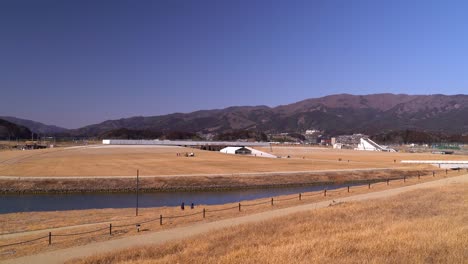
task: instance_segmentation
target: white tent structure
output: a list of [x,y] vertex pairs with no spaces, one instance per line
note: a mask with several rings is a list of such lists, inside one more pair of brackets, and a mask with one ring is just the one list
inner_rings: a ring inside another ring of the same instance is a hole
[[277,156],[261,151],[248,147],[241,146],[239,147],[227,147],[220,150],[221,153],[230,154],[244,155],[260,157],[273,158],[277,158]]
[[356,150],[375,151],[393,152],[397,152],[393,149],[389,148],[385,146],[381,146],[376,143],[370,139],[368,138],[361,138],[357,148],[354,149]]
[[222,149],[221,148],[220,152],[227,154],[249,155],[253,153],[252,152],[249,148],[243,147],[227,147]]

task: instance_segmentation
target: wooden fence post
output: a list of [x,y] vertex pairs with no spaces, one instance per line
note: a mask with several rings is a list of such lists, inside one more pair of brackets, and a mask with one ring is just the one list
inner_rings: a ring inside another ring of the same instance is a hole
[[448,169],[446,169],[446,176],[448,173]]
[[389,185],[389,179],[386,180],[387,185]]
[[163,223],[163,217],[161,213],[160,218],[160,225],[164,224]]
[[369,182],[368,184],[368,189],[372,188],[371,187],[371,184]]
[[435,177],[435,171],[433,171],[432,174],[433,177]]
[[273,206],[274,205],[273,198],[271,198],[271,205]]
[[50,231],[49,234],[49,240],[48,244],[51,245],[52,239],[52,235]]
[[324,192],[324,196],[328,195],[327,194],[327,190],[325,188]]
[[404,176],[404,182],[406,182],[406,176]]
[[420,180],[420,172],[418,172],[418,180]]
[[239,213],[241,210],[241,202],[240,204],[239,202],[238,207]]
[[112,235],[112,225],[110,222],[109,227],[109,235]]
[[301,196],[302,196],[300,192],[299,194],[299,200],[301,200]]
[[350,186],[347,186],[347,191],[349,194],[350,190]]
[[203,218],[205,218],[205,212],[206,212],[204,207],[203,210]]

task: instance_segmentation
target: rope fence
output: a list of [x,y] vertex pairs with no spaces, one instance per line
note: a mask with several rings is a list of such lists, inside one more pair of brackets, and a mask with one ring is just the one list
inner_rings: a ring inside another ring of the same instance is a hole
[[291,198],[275,199],[275,201],[285,201],[294,200],[298,200],[298,197],[291,197]]
[[196,213],[184,215],[172,216],[166,216],[162,218],[164,219],[173,219],[187,217],[193,216],[199,214],[203,213],[201,212],[196,212]]
[[239,208],[237,207],[239,206],[235,206],[233,207],[226,208],[220,209],[206,209],[206,212],[216,212],[225,211],[235,209]]
[[108,230],[107,234],[112,235],[112,228],[123,228],[135,226],[139,232],[142,224],[146,224],[160,220],[160,225],[163,225],[163,219],[174,219],[190,217],[197,215],[202,215],[205,219],[207,213],[213,213],[237,209],[240,213],[242,207],[250,207],[267,204],[274,205],[274,202],[278,202],[294,200],[300,201],[307,197],[325,197],[331,193],[335,194],[345,192],[349,192],[352,190],[371,189],[372,186],[388,185],[392,182],[399,181],[408,182],[409,178],[412,182],[419,181],[423,177],[434,177],[438,175],[445,177],[448,173],[448,169],[444,171],[438,174],[434,171],[428,174],[423,174],[420,172],[415,176],[406,177],[406,176],[396,178],[388,179],[381,181],[368,183],[363,185],[351,185],[341,188],[328,190],[327,188],[320,190],[307,193],[298,193],[296,196],[287,198],[270,198],[269,200],[255,203],[238,203],[238,205],[230,207],[217,209],[207,209],[203,208],[203,211],[183,215],[163,216],[162,213],[159,217],[133,223],[120,225],[113,225],[110,222],[109,226],[93,230],[75,233],[61,234],[53,234],[50,231],[47,236],[43,236],[29,240],[12,243],[8,244],[0,245],[0,248],[2,248],[35,242],[48,238],[49,245],[52,245],[52,237],[67,237],[84,235],[98,232]]
[[75,236],[84,235],[93,233],[104,230],[105,229],[107,229],[107,227],[103,227],[105,228],[100,228],[95,230],[87,231],[78,233],[64,234],[53,234],[52,236],[60,237]]
[[251,204],[242,204],[243,208],[244,207],[256,206],[264,204],[269,204],[271,203],[270,199],[269,201],[262,202]]
[[2,245],[0,245],[0,248],[11,246],[17,245],[24,244],[28,243],[33,242],[44,239],[49,237],[48,235],[46,236],[40,237],[38,238],[25,241],[18,242],[10,244]]

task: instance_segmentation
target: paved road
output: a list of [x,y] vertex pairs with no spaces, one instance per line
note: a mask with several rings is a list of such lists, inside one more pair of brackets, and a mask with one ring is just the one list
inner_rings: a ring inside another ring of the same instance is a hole
[[[240,217],[205,223],[199,223],[189,226],[176,228],[159,232],[156,232],[102,242],[97,242],[82,246],[42,253],[35,255],[13,259],[2,262],[10,264],[27,263],[47,263],[52,264],[57,263],[61,263],[74,258],[80,258],[90,256],[96,254],[132,247],[143,246],[151,244],[160,244],[177,239],[181,239],[201,234],[210,231],[242,224],[259,222],[291,214],[325,207],[329,206],[332,201],[323,201],[315,203],[297,206],[264,212]],[[333,199],[338,202],[363,201],[373,199],[384,198],[417,189],[447,185],[452,184],[468,183],[468,175],[464,175],[455,177],[403,187],[381,191],[347,197]]]

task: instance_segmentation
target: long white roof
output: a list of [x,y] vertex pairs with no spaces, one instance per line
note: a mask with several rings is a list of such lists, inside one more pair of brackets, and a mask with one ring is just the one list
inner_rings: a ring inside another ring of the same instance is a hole
[[155,145],[178,146],[211,146],[255,146],[267,146],[271,145],[267,142],[257,142],[227,141],[197,141],[173,140],[175,141],[167,140],[133,140],[111,139],[104,139],[102,144],[117,145]]

